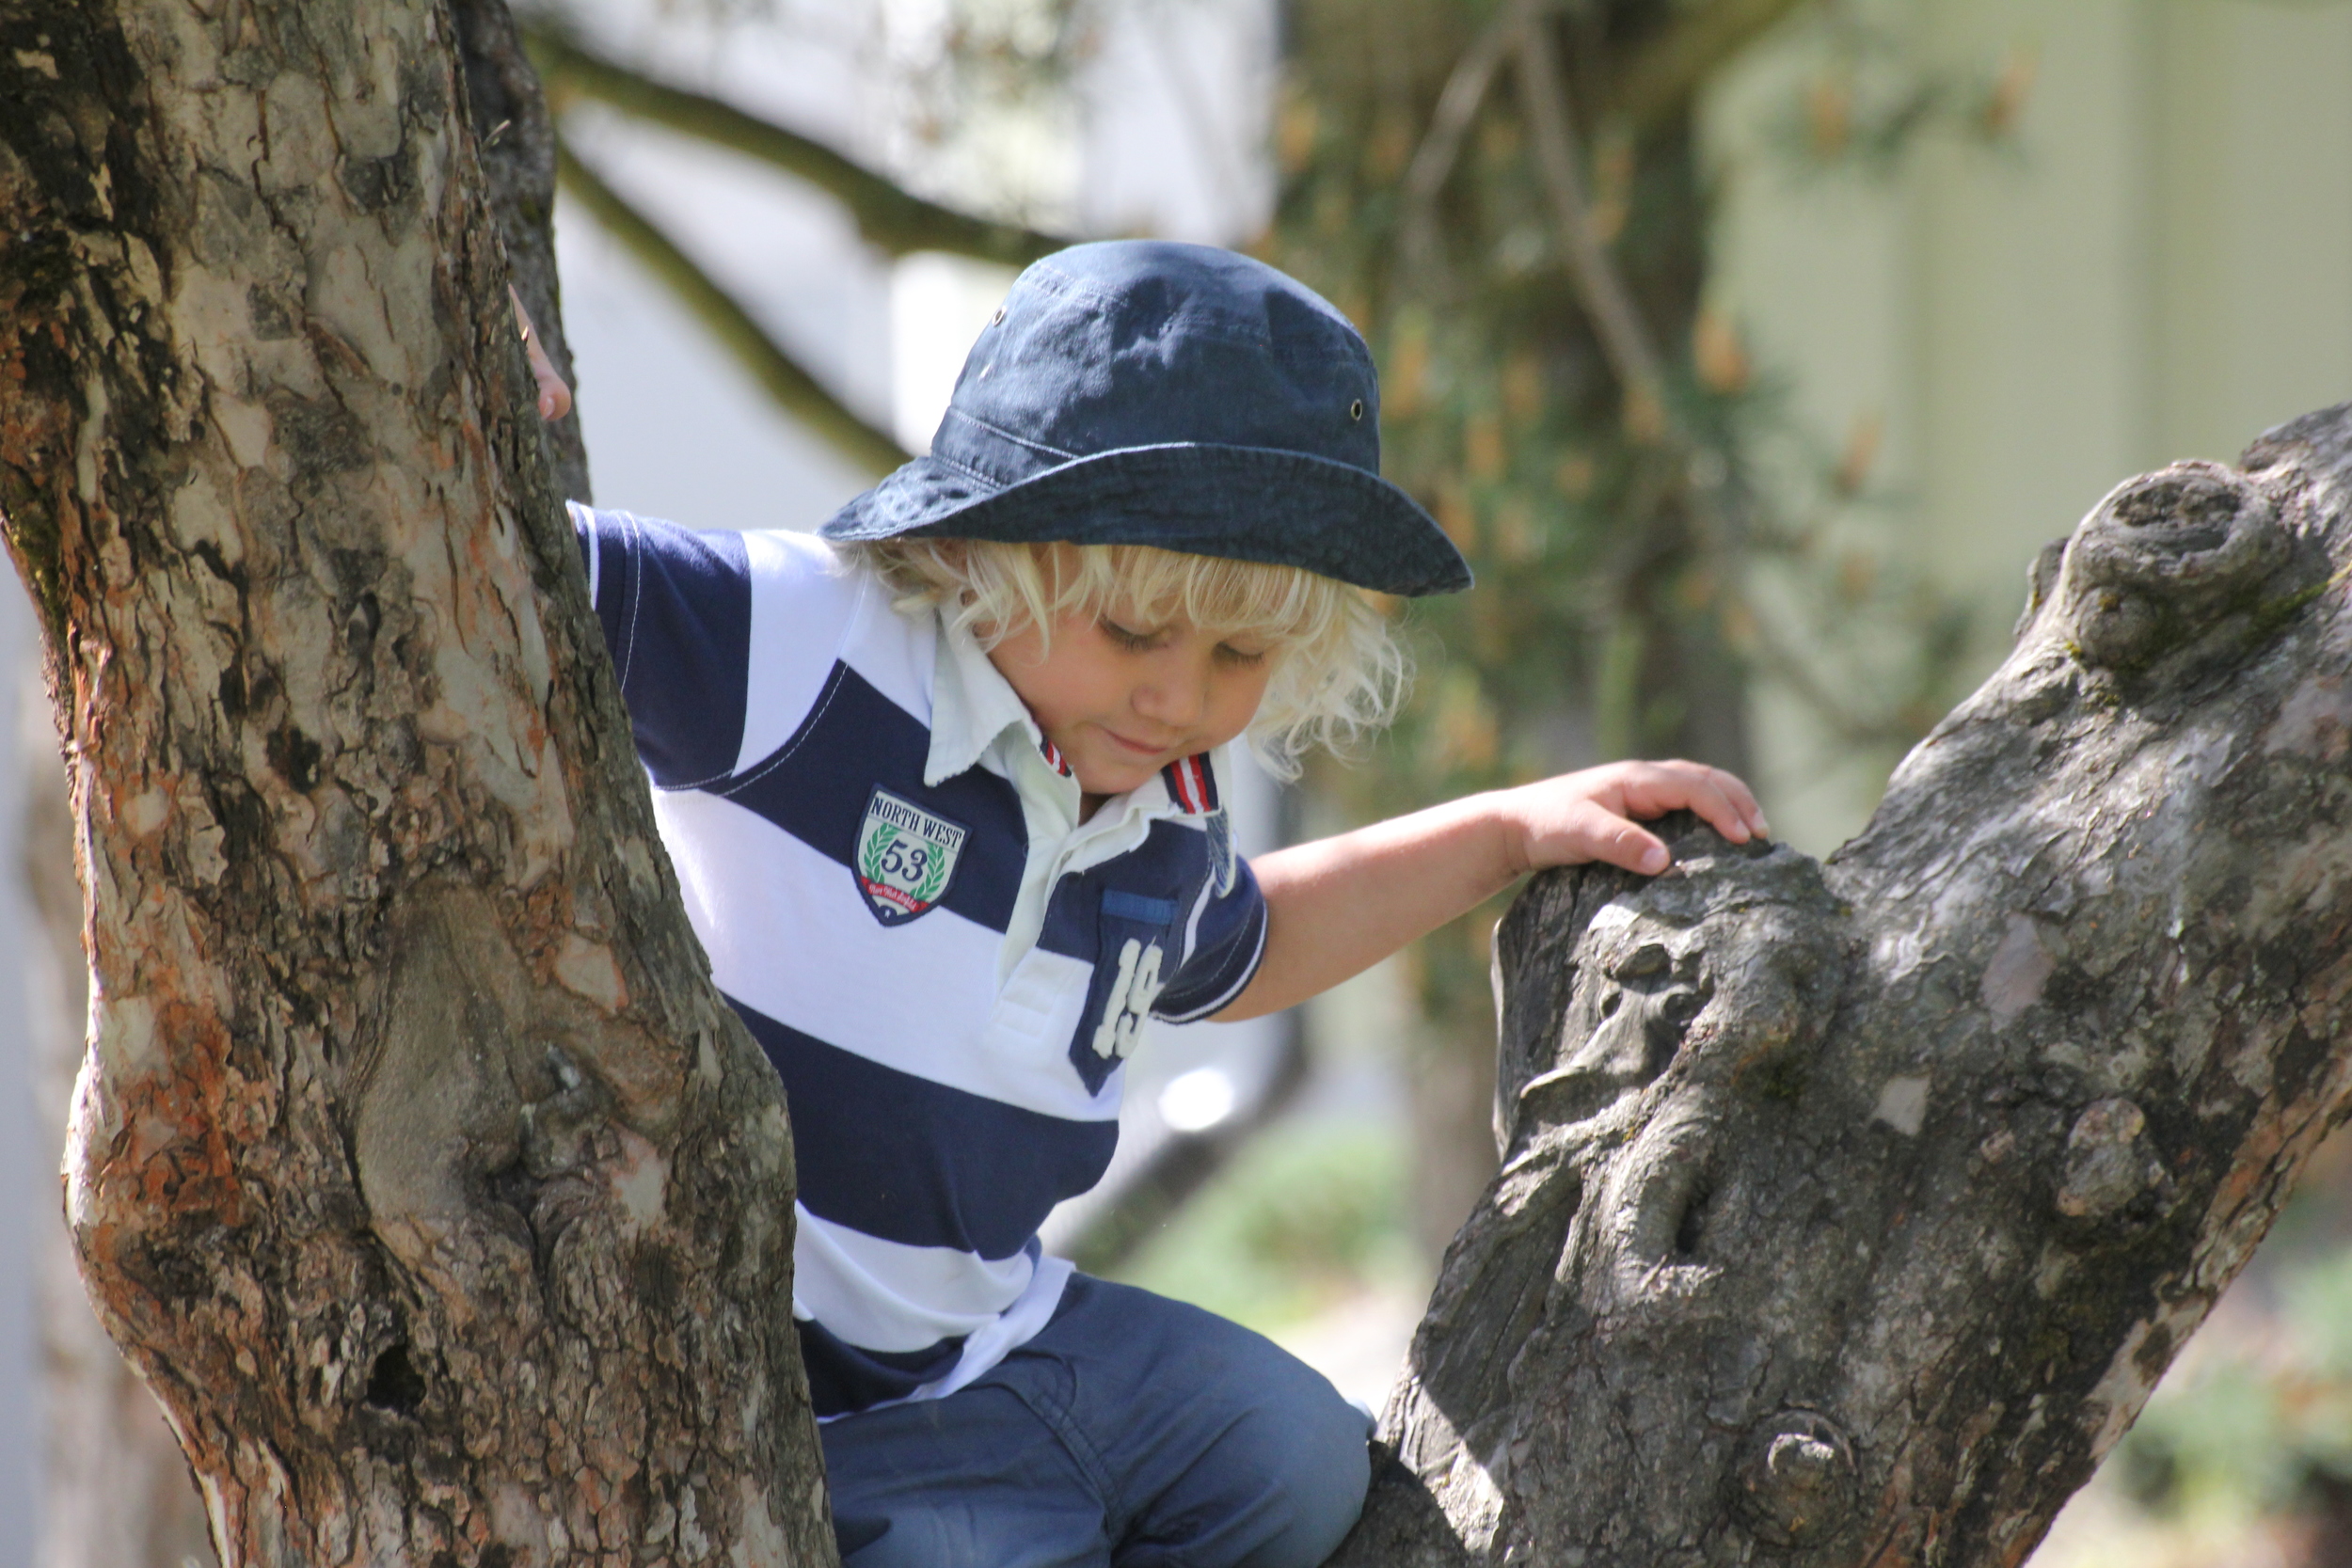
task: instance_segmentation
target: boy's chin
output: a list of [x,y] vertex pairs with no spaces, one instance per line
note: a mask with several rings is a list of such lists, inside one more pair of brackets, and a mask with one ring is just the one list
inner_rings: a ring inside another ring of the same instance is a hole
[[1136,754],[1112,748],[1104,742],[1082,739],[1065,751],[1082,792],[1090,796],[1114,796],[1137,788],[1155,777],[1172,757],[1151,754]]
[[1144,784],[1159,771],[1159,766],[1120,763],[1117,765],[1080,767],[1074,772],[1082,793],[1090,796],[1113,796],[1126,793]]

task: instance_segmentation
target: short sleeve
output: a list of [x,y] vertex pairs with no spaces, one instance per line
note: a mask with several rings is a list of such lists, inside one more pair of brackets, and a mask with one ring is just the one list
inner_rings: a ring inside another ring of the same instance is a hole
[[736,764],[743,736],[753,619],[748,551],[740,534],[704,533],[625,513],[591,510],[575,503],[569,510],[584,554],[596,614],[620,682],[638,753],[658,785],[678,789],[709,784],[729,775]]
[[1182,1023],[1207,1018],[1231,1004],[1254,977],[1263,958],[1267,923],[1266,904],[1247,861],[1236,859],[1231,886],[1220,893],[1214,875],[1206,880],[1190,913],[1184,960],[1153,1000],[1152,1014],[1164,1021]]

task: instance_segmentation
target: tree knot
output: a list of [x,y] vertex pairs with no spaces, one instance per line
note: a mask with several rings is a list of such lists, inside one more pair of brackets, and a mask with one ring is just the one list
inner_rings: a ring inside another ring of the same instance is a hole
[[2154,1218],[2170,1201],[2172,1182],[2148,1137],[2145,1115],[2132,1101],[2103,1098],[2081,1111],[2070,1131],[2056,1207],[2064,1220],[2086,1226],[2104,1226],[2115,1220],[2136,1225]]
[[1739,1514],[1753,1535],[1770,1544],[1788,1547],[1820,1545],[1842,1528],[1853,1513],[1857,1490],[1857,1467],[1851,1442],[1835,1421],[1816,1411],[1788,1407],[1755,1422],[1741,1442],[1736,1475],[1735,1499]]
[[2240,634],[2264,632],[2269,619],[2259,612],[2267,599],[2290,591],[2298,573],[2292,543],[2270,499],[2251,479],[2216,464],[2187,461],[2129,482],[2107,496],[2084,523],[2067,548],[2064,568],[2070,639],[2080,658],[2091,665],[2120,671],[2135,671],[2214,631],[2233,626]]

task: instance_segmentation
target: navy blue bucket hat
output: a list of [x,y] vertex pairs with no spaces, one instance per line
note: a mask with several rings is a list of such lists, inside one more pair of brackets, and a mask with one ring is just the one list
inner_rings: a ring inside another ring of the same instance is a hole
[[928,455],[914,459],[849,503],[818,531],[837,543],[912,535],[1152,547],[1298,567],[1369,589],[1406,596],[1458,591],[1471,582],[1464,559],[1423,508],[1379,475],[1377,385],[1370,352],[1352,325],[1321,297],[1270,266],[1227,250],[1165,242],[1123,241],[1074,245],[1027,267],[971,351]]

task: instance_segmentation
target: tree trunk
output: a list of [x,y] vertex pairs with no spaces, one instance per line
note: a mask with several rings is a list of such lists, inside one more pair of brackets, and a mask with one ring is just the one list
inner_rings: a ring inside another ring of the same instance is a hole
[[680,911],[544,459],[441,6],[8,2],[0,10],[0,514],[43,623],[81,843],[93,1027],[69,1132],[68,1212],[92,1301],[164,1406],[202,1487],[226,1563],[830,1562],[834,1554],[789,1310],[790,1143],[773,1074],[710,987]]
[[553,481],[563,497],[586,502],[592,498],[578,405],[579,379],[564,330],[552,230],[558,161],[553,119],[505,0],[449,0],[469,105],[490,208],[504,244],[510,278],[552,364],[575,393],[574,408],[561,420],[542,422]]
[[1609,870],[1549,875],[1519,901],[1499,934],[1502,1171],[1455,1243],[1382,1429],[1397,1454],[1339,1564],[2018,1563],[2118,1435],[2267,1227],[2313,1148],[2352,1108],[2352,404],[2274,431],[2235,469],[2185,463],[2122,486],[2035,569],[2033,598],[2010,661],[1910,755],[1868,830],[1823,866],[1779,846],[1736,849],[1685,823],[1674,871],[1646,882]]

